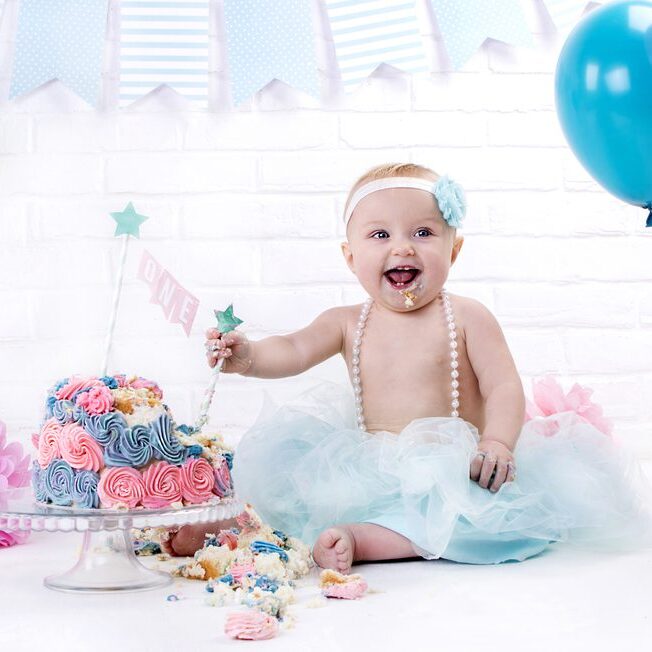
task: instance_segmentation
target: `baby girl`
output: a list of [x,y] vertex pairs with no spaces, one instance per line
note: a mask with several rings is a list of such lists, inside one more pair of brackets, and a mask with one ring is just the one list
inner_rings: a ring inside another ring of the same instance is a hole
[[[398,164],[372,168],[354,184],[345,206],[346,240],[341,246],[345,261],[370,298],[361,305],[330,308],[300,331],[250,342],[242,332],[208,331],[206,346],[210,366],[224,357],[222,372],[261,378],[294,376],[337,354],[344,356],[354,392],[326,383],[258,422],[243,436],[235,455],[233,474],[237,495],[251,503],[269,524],[312,544],[314,560],[321,566],[348,573],[353,562],[421,557],[443,558],[470,563],[492,563],[529,558],[545,549],[551,542],[569,539],[596,545],[628,536],[625,525],[636,511],[635,491],[626,484],[622,456],[606,436],[568,412],[524,425],[525,401],[521,382],[501,328],[491,312],[478,301],[445,291],[449,271],[461,252],[463,237],[457,232],[465,213],[464,191],[453,181],[417,164]],[[194,548],[200,533],[188,530],[177,543]]]

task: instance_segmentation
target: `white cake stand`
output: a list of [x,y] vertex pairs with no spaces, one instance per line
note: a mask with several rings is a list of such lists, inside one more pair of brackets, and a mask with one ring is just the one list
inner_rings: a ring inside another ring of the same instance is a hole
[[31,492],[13,496],[5,505],[0,505],[0,529],[63,532],[77,531],[83,533],[83,542],[77,562],[71,569],[62,574],[49,576],[44,579],[45,586],[51,589],[68,592],[96,593],[146,590],[165,586],[173,580],[169,574],[150,570],[140,563],[134,551],[131,528],[168,527],[194,523],[207,523],[229,519],[242,512],[245,507],[235,498],[212,503],[154,510],[142,509],[125,510],[85,509],[41,505],[36,503]]

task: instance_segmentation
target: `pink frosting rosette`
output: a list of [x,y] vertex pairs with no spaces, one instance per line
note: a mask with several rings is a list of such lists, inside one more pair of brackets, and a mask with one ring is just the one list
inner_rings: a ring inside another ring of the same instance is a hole
[[182,501],[182,485],[181,472],[180,468],[165,461],[160,461],[152,464],[143,472],[143,476],[145,492],[141,503],[146,507],[152,509],[157,509],[169,506],[171,503]]
[[238,535],[232,530],[220,530],[217,536],[217,541],[220,546],[225,545],[231,550],[235,550],[237,548],[238,540]]
[[181,484],[184,500],[190,503],[200,503],[209,500],[213,494],[213,489],[215,481],[213,468],[209,462],[204,458],[192,458],[181,467]]
[[114,404],[114,398],[112,393],[106,385],[102,384],[98,386],[93,387],[89,390],[78,395],[76,399],[76,405],[82,408],[90,415],[99,415],[104,414],[110,411]]
[[59,400],[71,400],[74,394],[87,388],[102,386],[105,385],[96,377],[83,377],[73,376],[66,385],[62,387],[56,392],[55,397]]
[[38,440],[38,450],[37,459],[39,464],[42,468],[46,468],[53,460],[60,457],[60,439],[62,427],[53,416],[45,422],[41,429]]
[[257,610],[252,610],[244,612],[233,612],[227,615],[224,631],[226,635],[234,639],[247,640],[263,640],[273,638],[278,632],[278,623],[277,619],[262,612]]
[[73,468],[99,472],[104,466],[103,452],[101,447],[93,437],[80,426],[73,422],[62,426],[59,443],[61,457]]
[[219,466],[213,468],[214,476],[214,482],[213,491],[218,497],[223,498],[232,494],[232,483],[230,471],[226,459],[222,458]]
[[228,571],[239,585],[242,583],[242,579],[249,573],[254,574],[256,573],[254,562],[250,560],[246,560],[239,563],[236,562],[232,563],[228,570]]
[[145,488],[143,479],[139,471],[130,467],[114,467],[110,468],[106,468],[102,471],[98,485],[98,493],[102,507],[111,508],[118,506],[125,506],[130,509],[136,507],[143,499]]

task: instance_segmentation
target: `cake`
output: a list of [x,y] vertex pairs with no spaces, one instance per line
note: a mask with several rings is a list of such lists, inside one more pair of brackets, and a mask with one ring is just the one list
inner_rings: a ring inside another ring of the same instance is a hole
[[332,569],[324,569],[320,575],[320,586],[322,594],[327,598],[350,599],[356,599],[362,596],[367,590],[368,586],[362,575],[354,574],[344,575]]
[[112,376],[75,376],[59,381],[48,391],[43,422],[33,440],[37,453],[33,466],[32,480],[36,501],[42,504],[89,509],[156,509],[222,501],[233,495],[231,476],[232,452],[218,434],[206,434],[186,425],[177,425],[158,385],[144,377],[119,375]]

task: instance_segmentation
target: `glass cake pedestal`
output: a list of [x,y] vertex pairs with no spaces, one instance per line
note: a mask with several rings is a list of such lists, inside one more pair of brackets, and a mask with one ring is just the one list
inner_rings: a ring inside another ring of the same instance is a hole
[[131,530],[135,528],[160,527],[169,527],[226,520],[235,516],[243,511],[244,507],[236,498],[223,500],[219,502],[185,506],[180,508],[118,510],[96,509],[83,509],[50,505],[46,506],[36,503],[31,492],[16,495],[0,507],[0,529],[83,533],[83,541],[78,560],[72,568],[62,574],[47,576],[44,580],[45,586],[51,589],[68,592],[98,593],[155,589],[171,583],[172,578],[169,574],[148,569],[140,562],[135,554]]

